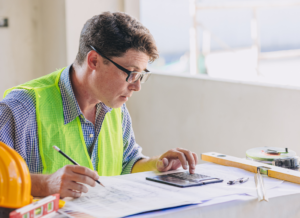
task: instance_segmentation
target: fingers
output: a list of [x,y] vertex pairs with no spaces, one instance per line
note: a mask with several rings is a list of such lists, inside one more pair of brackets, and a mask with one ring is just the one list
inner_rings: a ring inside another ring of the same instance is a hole
[[77,174],[74,173],[73,177],[72,175],[72,181],[73,181],[89,185],[90,186],[95,187],[96,185],[96,184],[95,180],[85,175]]
[[170,162],[172,162],[172,166],[170,170],[175,170],[182,166],[182,165],[179,159],[175,159]]
[[68,185],[68,189],[76,191],[81,193],[84,192],[82,193],[87,193],[88,191],[88,189],[85,185],[77,183],[78,182],[70,182]]
[[[160,160],[162,160],[165,158],[169,160],[174,159],[179,159],[181,164],[184,169],[187,169],[189,164],[189,170],[192,175],[195,171],[195,167],[198,162],[198,158],[196,154],[188,150],[180,148],[177,148],[175,149],[170,150],[164,154],[160,157]],[[172,169],[176,169],[179,167],[177,163],[177,167],[173,166],[169,166],[172,164],[168,164],[170,165],[166,167],[165,170],[159,170],[162,171],[166,171]],[[169,163],[171,163],[170,160]]]
[[163,158],[167,158],[169,160],[175,159],[179,159],[184,169],[187,169],[187,161],[185,157],[184,153],[181,152],[176,149],[171,149],[160,157],[161,161]]
[[95,185],[95,180],[99,178],[98,173],[87,168],[82,166],[72,165],[68,165],[64,167],[64,172],[63,172],[65,180],[69,181],[73,181],[83,183],[94,187],[96,184]]
[[67,197],[79,198],[81,196],[81,192],[74,191],[69,189],[68,189],[63,192],[65,193],[61,193],[61,196],[62,198]]
[[93,171],[86,167],[75,165],[69,165],[72,166],[72,171],[75,173],[90,177],[90,178],[94,180],[98,180],[99,178],[99,176],[96,171]]
[[91,170],[85,167],[74,165],[67,165],[52,174],[49,174],[43,181],[45,182],[45,186],[50,194],[59,193],[63,197],[80,197],[82,192],[87,193],[88,189],[83,183],[91,186],[95,186],[96,184],[95,180],[99,179],[97,172]]
[[[195,160],[193,155],[191,151],[185,149],[179,148],[177,148],[178,150],[179,151],[183,153],[184,153],[185,156],[187,160],[189,165],[189,169],[190,173],[194,173],[195,171]],[[184,168],[187,169],[187,166]]]
[[193,156],[195,160],[195,163],[197,166],[198,162],[198,157],[196,153],[192,152]]
[[88,188],[84,185],[73,181],[69,181],[62,184],[61,193],[60,193],[62,197],[72,197],[76,198],[81,196],[82,193],[86,193],[88,192]]
[[95,179],[96,181],[99,177],[98,173],[87,168],[82,166],[72,165],[68,165],[64,167],[64,169],[62,177],[63,182],[66,183],[73,182],[86,184],[93,187],[97,185],[96,184]]
[[159,159],[157,165],[157,170],[162,172],[170,170],[168,168],[169,162],[167,158],[162,158],[164,159]]
[[[82,185],[85,184],[89,185],[93,187],[96,185],[95,179],[99,178],[98,173],[87,168],[82,166],[72,165],[68,165],[64,167],[64,171],[62,176],[61,191],[61,195],[64,197],[71,197],[76,198],[80,197],[82,192],[87,193],[88,192],[88,188],[84,185]],[[80,183],[84,183],[82,184],[78,184]]]

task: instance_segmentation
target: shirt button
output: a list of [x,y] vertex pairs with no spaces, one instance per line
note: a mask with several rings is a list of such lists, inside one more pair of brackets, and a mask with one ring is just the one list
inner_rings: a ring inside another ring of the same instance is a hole
[[90,134],[89,137],[92,138],[94,137],[94,134]]

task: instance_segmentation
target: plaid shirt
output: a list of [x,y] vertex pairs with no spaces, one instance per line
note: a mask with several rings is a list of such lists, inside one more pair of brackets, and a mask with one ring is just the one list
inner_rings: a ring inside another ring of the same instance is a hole
[[[22,89],[15,89],[6,96],[0,103],[0,140],[14,149],[23,157],[27,164],[31,173],[42,173],[43,169],[41,158],[39,154],[38,139],[38,132],[36,118],[35,95],[34,91],[30,91]],[[95,148],[89,153],[95,170],[98,162],[98,136],[106,113],[113,110],[101,102],[96,105],[96,115],[95,126],[85,118],[80,109],[72,89],[69,74],[71,65],[62,72],[59,84],[61,92],[63,105],[64,119],[64,123],[66,124],[72,121],[79,116],[82,128],[84,138],[88,152],[93,145]],[[137,144],[136,144],[131,122],[131,118],[125,104],[122,105],[122,114],[123,144],[124,148],[122,168],[122,174],[126,174],[130,173],[134,164],[139,160],[145,157],[141,154],[142,148]]]

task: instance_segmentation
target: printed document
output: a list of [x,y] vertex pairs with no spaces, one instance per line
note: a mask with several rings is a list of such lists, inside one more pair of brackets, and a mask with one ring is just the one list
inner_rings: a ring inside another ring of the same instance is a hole
[[142,212],[183,205],[201,203],[196,197],[183,195],[175,192],[170,192],[160,188],[149,186],[131,181],[128,181],[112,177],[100,177],[101,183],[105,184],[105,188],[98,185],[92,188],[90,187],[88,193],[79,198],[67,202],[68,208],[72,208],[95,217],[121,217]]
[[[80,198],[67,201],[67,206],[62,212],[69,215],[62,217],[86,217],[88,213],[92,217],[122,217],[143,212],[191,204],[198,204],[207,202],[213,199],[224,197],[223,201],[235,200],[229,196],[249,195],[256,197],[256,189],[254,181],[254,173],[249,172],[241,169],[213,164],[201,164],[196,166],[196,173],[223,179],[224,183],[218,183],[192,187],[180,188],[147,180],[144,178],[158,175],[162,173],[148,172],[111,177],[100,177],[100,181],[105,185],[105,188],[99,185],[93,188],[89,187],[89,193],[83,194]],[[283,181],[271,178],[264,177],[265,188],[268,190],[280,186]],[[227,181],[249,176],[249,181],[245,183],[233,185],[227,185]],[[183,171],[182,169],[162,174],[166,174]],[[73,216],[75,211],[78,216]]]

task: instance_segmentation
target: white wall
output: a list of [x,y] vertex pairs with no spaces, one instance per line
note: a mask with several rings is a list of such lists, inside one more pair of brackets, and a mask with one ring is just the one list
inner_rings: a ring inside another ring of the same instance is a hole
[[40,34],[40,50],[39,54],[41,58],[42,63],[40,76],[53,72],[57,69],[67,66],[67,61],[66,28],[66,22],[65,1],[61,0],[40,0]]
[[6,28],[0,28],[0,100],[2,100],[2,95],[6,89],[17,85],[46,74],[66,65],[65,24],[65,14],[64,1],[58,0],[16,0],[12,1],[6,0],[2,1],[0,7],[0,15],[9,18],[9,26]]
[[139,0],[109,0],[111,1],[103,0],[65,0],[66,4],[66,15],[67,47],[67,61],[70,65],[75,59],[78,51],[79,45],[79,39],[81,30],[86,21],[94,16],[106,11],[110,11],[113,12],[118,11],[125,12],[139,19]]
[[243,157],[247,149],[255,147],[264,146],[288,147],[300,154],[300,90],[233,82],[211,79],[204,77],[185,77],[155,74],[150,77],[148,82],[142,85],[142,90],[132,96],[127,105],[131,115],[137,143],[143,147],[144,154],[149,156],[158,155],[174,147],[182,147],[190,149],[198,154],[205,152],[212,151]]
[[140,20],[140,0],[124,0],[123,6],[124,8],[124,12],[125,12],[130,15],[139,20]]
[[71,64],[75,60],[79,45],[79,39],[81,30],[86,21],[94,16],[99,14],[105,11],[123,11],[122,5],[123,6],[119,0],[109,0],[111,1],[103,0],[66,0],[66,13],[67,35],[67,56],[68,64]]
[[14,1],[1,1],[0,16],[8,17],[9,27],[5,28],[0,28],[0,92],[1,100],[3,94],[6,89],[26,81],[26,80],[34,77],[40,68],[40,62],[38,61],[36,65],[31,64],[36,60],[39,60],[39,56],[33,51],[37,51],[38,34],[37,19],[38,21],[38,14],[35,10],[38,6],[37,2],[30,0],[18,0]]

